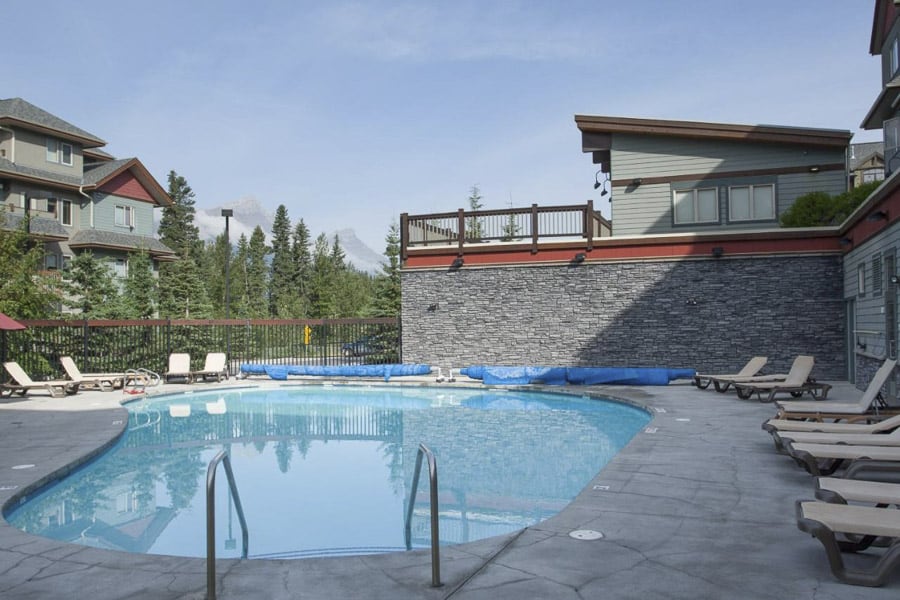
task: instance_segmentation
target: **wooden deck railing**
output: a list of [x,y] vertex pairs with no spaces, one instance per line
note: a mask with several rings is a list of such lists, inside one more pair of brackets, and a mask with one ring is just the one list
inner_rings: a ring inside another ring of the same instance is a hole
[[540,240],[569,238],[586,240],[586,250],[592,250],[594,238],[610,236],[610,222],[594,210],[592,200],[583,205],[547,206],[542,207],[534,204],[529,207],[479,211],[466,211],[460,208],[455,212],[418,215],[401,214],[400,220],[401,238],[401,259],[406,260],[410,248],[434,246],[453,246],[459,255],[463,255],[467,246],[492,242],[530,244],[532,253],[537,253]]

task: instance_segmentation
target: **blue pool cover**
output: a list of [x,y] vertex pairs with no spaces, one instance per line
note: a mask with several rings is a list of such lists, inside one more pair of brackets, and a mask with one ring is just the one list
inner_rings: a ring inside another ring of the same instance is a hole
[[607,384],[630,385],[666,385],[671,381],[677,379],[693,378],[696,371],[692,369],[677,369],[640,367],[634,368],[612,367],[550,367],[528,366],[521,367],[501,366],[471,366],[460,370],[460,374],[475,379],[481,379],[485,384],[496,385],[539,384],[554,385],[576,384],[585,385]]
[[240,370],[244,376],[253,375],[266,375],[275,380],[286,380],[289,375],[300,376],[363,377],[382,377],[387,381],[393,376],[427,375],[431,370],[430,365],[418,364],[384,364],[362,365],[283,365],[249,364],[241,364]]

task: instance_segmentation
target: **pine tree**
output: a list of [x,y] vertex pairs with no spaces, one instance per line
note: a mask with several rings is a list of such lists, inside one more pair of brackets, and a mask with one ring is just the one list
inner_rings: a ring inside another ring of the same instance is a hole
[[71,307],[79,311],[84,318],[91,319],[113,319],[122,317],[123,311],[118,286],[108,265],[108,261],[96,258],[91,251],[86,251],[79,254],[72,259],[67,275],[67,280],[63,281],[62,287],[68,298],[67,303]]
[[[477,217],[470,217],[467,222],[466,238],[471,241],[481,241],[483,234],[483,225],[481,219]],[[471,211],[479,211],[483,206],[481,202],[482,198],[477,184],[472,186],[468,200],[469,207]]]
[[[226,303],[226,279],[225,275],[228,246],[223,232],[212,241],[204,244],[204,251],[202,256],[201,267],[208,297],[214,309],[214,316],[224,318]],[[229,272],[229,283],[233,285],[233,274]],[[229,293],[230,299],[233,300],[233,295]],[[233,308],[233,301],[228,304]]]
[[401,308],[400,246],[400,238],[399,227],[395,221],[391,226],[385,239],[386,243],[385,254],[387,261],[381,265],[381,272],[376,277],[374,283],[374,299],[372,312],[376,316],[399,316]]
[[334,294],[334,264],[327,239],[324,233],[317,237],[313,254],[313,267],[310,285],[310,315],[314,318],[333,318],[337,316]]
[[302,218],[301,218],[295,227],[293,234],[292,255],[295,277],[294,287],[299,297],[301,310],[297,317],[308,316],[309,308],[309,282],[312,272],[312,257],[310,251],[310,233]]
[[296,273],[291,245],[291,226],[286,207],[280,204],[276,211],[273,224],[271,248],[272,256],[270,271],[270,312],[271,316],[290,317],[297,307],[297,295],[295,291]]
[[156,314],[158,298],[157,281],[153,274],[151,261],[147,251],[130,253],[128,263],[128,275],[125,281],[122,294],[123,318],[132,319],[151,318]]
[[346,263],[346,254],[340,245],[339,236],[335,233],[331,250],[331,257],[332,263],[336,271],[342,271],[346,269],[348,265]]
[[236,245],[236,248],[232,256],[230,268],[231,287],[230,291],[231,305],[231,318],[249,318],[247,312],[247,268],[249,256],[249,244],[245,234],[241,234]]
[[[163,264],[165,276],[161,275],[159,294],[159,309],[161,317],[175,319],[193,319],[212,318],[213,310],[208,298],[202,276],[202,272],[197,263],[187,257],[172,263]],[[167,281],[167,285],[163,286],[162,281]]]
[[184,177],[180,176],[173,170],[168,173],[168,194],[173,199],[173,204],[164,208],[158,229],[159,238],[161,242],[180,255],[187,255],[198,262],[202,249],[202,243],[199,239],[199,229],[194,225],[195,215],[195,197],[194,193]]
[[249,241],[246,268],[246,278],[247,318],[265,318],[268,314],[269,301],[268,296],[266,255],[267,251],[264,232],[258,225],[252,233]]
[[0,312],[14,318],[23,319],[46,318],[56,312],[61,298],[57,289],[57,280],[41,273],[44,258],[41,244],[30,244],[25,230],[5,230],[6,219],[5,211],[0,208]]

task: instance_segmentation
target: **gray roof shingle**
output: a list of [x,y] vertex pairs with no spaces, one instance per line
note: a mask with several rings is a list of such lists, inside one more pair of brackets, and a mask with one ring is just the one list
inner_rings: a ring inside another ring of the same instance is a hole
[[113,173],[135,159],[133,158],[125,158],[92,165],[84,170],[84,185],[88,186],[92,186],[97,184],[109,175]]
[[63,184],[69,186],[77,187],[82,185],[82,180],[78,177],[64,175],[20,165],[14,163],[4,158],[0,158],[0,173],[4,173]]
[[11,98],[9,99],[0,99],[0,119],[10,118],[44,128],[48,128],[63,134],[80,138],[86,146],[103,146],[107,143],[102,139],[20,98]]
[[119,233],[93,229],[86,229],[75,232],[69,240],[69,246],[96,246],[120,248],[132,250],[145,249],[152,254],[175,255],[173,251],[160,241],[152,237]]
[[[41,237],[50,237],[64,239],[68,237],[68,231],[57,221],[50,219],[38,217],[32,217],[30,221],[30,232],[34,235]],[[24,220],[24,214],[20,214],[5,212],[5,220],[4,229],[13,230],[21,228]]]

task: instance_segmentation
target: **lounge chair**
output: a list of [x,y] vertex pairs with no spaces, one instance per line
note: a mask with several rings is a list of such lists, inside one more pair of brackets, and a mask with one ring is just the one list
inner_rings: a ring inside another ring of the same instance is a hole
[[168,369],[164,376],[167,383],[172,379],[182,379],[189,383],[193,383],[193,373],[190,368],[190,355],[186,353],[172,353],[169,358]]
[[774,432],[772,436],[783,443],[789,440],[795,443],[834,444],[882,446],[900,446],[900,429],[896,429],[889,433],[835,433],[813,432],[794,432],[788,431]]
[[769,432],[809,432],[832,433],[884,433],[889,432],[900,427],[900,415],[895,415],[884,419],[866,423],[830,422],[773,418],[763,423],[762,428]]
[[206,381],[212,377],[218,382],[228,378],[228,374],[226,368],[226,357],[225,353],[207,353],[203,370],[192,372],[192,376],[195,381],[199,379]]
[[[894,569],[900,565],[900,510],[862,506],[798,500],[796,504],[797,525],[800,530],[810,534],[821,542],[825,549],[832,572],[839,581],[856,585],[873,586],[882,586]],[[886,539],[891,543],[870,569],[848,568],[844,563],[842,551],[855,552],[859,548],[855,539],[839,540],[837,535],[860,536]]]
[[[732,374],[709,375],[703,374],[695,374],[693,381],[694,385],[700,389],[706,389],[711,383],[715,383],[717,391],[725,391],[732,380],[745,380],[749,377],[755,376],[767,362],[767,357],[757,356],[750,359],[738,373]],[[724,389],[719,389],[723,382],[728,382]]]
[[783,419],[790,418],[812,418],[819,419],[826,418],[839,419],[847,415],[865,415],[874,409],[879,410],[887,406],[880,395],[881,389],[892,374],[896,364],[896,359],[886,359],[876,372],[866,389],[856,402],[809,402],[793,401],[785,403],[775,403],[779,410],[778,417]]
[[0,392],[4,392],[10,395],[15,394],[22,396],[33,390],[45,390],[55,397],[62,397],[68,394],[72,394],[77,393],[81,380],[73,380],[33,381],[16,361],[4,362],[4,367],[12,378],[14,382],[2,384],[0,388]]
[[754,383],[768,383],[783,382],[795,372],[800,369],[808,369],[810,373],[814,364],[814,359],[808,356],[800,355],[794,359],[789,373],[745,376],[739,377],[735,376],[730,378],[723,376],[713,379],[716,391],[723,393],[727,391],[733,385],[737,383],[751,384]]
[[[881,508],[900,504],[900,483],[851,479],[836,477],[816,477],[815,490],[816,498],[826,502],[846,504],[850,502],[856,502],[876,505]],[[900,473],[900,465],[898,465],[898,473]]]
[[799,397],[804,393],[810,393],[814,398],[822,399],[826,397],[831,385],[812,381],[808,378],[814,365],[814,357],[801,355],[796,358],[787,376],[783,381],[775,382],[744,382],[734,381],[733,384],[739,398],[747,399],[756,394],[760,402],[773,402],[777,394],[788,393],[795,397]]
[[80,381],[82,387],[86,387],[97,388],[103,391],[110,391],[124,386],[125,378],[125,373],[109,373],[105,374],[95,373],[81,373],[74,361],[70,356],[62,356],[60,361],[66,373],[71,380],[76,381]]
[[833,444],[822,444],[795,442],[784,440],[784,449],[797,463],[812,475],[830,475],[846,464],[861,461],[888,461],[892,463],[900,463],[900,447],[892,446]]

